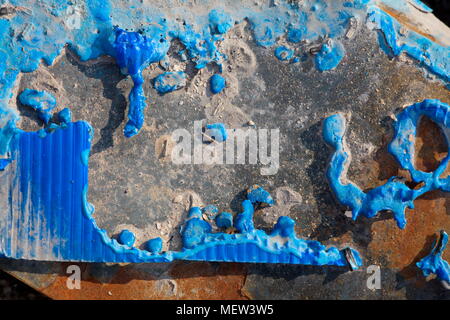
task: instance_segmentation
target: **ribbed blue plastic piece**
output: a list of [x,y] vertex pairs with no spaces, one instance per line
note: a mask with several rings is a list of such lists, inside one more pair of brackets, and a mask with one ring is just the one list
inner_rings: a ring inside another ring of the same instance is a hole
[[[88,181],[88,168],[86,158],[91,146],[91,127],[85,121],[67,123],[50,133],[21,131],[15,135],[11,144],[12,162],[0,173],[4,182],[0,188],[1,205],[0,218],[0,254],[9,258],[54,261],[117,262],[168,262],[176,259],[191,260],[241,262],[283,263],[346,266],[348,263],[343,252],[333,247],[327,248],[316,241],[302,240],[293,235],[281,237],[276,228],[270,236],[261,230],[238,234],[212,233],[206,234],[203,241],[192,248],[185,248],[178,252],[153,253],[124,245],[109,237],[104,230],[98,228],[92,216],[93,208],[87,201]],[[351,250],[359,266],[361,261],[357,252]]]

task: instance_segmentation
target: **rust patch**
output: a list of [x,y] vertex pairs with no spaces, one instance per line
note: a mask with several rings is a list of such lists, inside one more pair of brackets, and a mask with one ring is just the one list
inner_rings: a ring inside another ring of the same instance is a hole
[[[443,134],[439,127],[431,120],[426,117],[422,117],[418,127],[415,148],[417,156],[415,160],[415,165],[417,169],[427,172],[431,172],[437,169],[440,163],[447,155],[448,147]],[[448,167],[446,171],[450,171]]]
[[225,263],[215,264],[203,262],[182,262],[174,264],[170,274],[174,278],[178,278],[177,282],[181,291],[179,299],[191,299],[200,298],[205,300],[212,299],[220,299],[224,300],[233,299],[244,299],[248,298],[240,291],[245,282],[246,269],[244,264],[230,263]]
[[[407,210],[407,216],[408,222],[405,230],[398,229],[393,219],[375,222],[372,226],[372,235],[373,239],[368,248],[375,261],[387,261],[387,267],[399,270],[401,275],[406,278],[411,278],[417,275],[418,269],[414,264],[430,252],[436,234],[442,229],[450,230],[450,200],[446,194],[438,191],[434,191],[415,201],[415,210]],[[446,260],[450,260],[450,251],[448,250],[443,254]]]
[[[375,262],[387,261],[386,267],[401,270],[400,274],[407,279],[415,277],[420,271],[414,264],[429,253],[437,234],[441,229],[450,230],[450,198],[447,192],[435,191],[426,194],[415,201],[415,209],[411,210],[407,209],[406,215],[408,222],[405,230],[398,229],[393,219],[374,222],[372,226],[372,240],[368,249]],[[416,145],[416,169],[432,172],[447,153],[447,147],[444,137],[438,138],[441,134],[440,130],[435,123],[427,118],[422,118],[417,132]],[[425,283],[423,277],[417,277],[415,282],[419,287]],[[450,261],[450,249],[443,254],[445,259]]]
[[[83,300],[98,299],[102,300],[165,299],[175,299],[179,300],[188,299],[247,299],[241,291],[245,281],[246,273],[245,265],[229,263],[216,264],[197,262],[180,262],[173,264],[169,271],[158,276],[143,271],[131,264],[119,268],[113,275],[110,280],[102,282],[92,276],[84,264],[79,264],[82,270],[81,290],[68,289],[66,283],[68,278],[62,272],[51,285],[38,291],[54,299],[69,300]],[[148,266],[150,271],[152,266]]]

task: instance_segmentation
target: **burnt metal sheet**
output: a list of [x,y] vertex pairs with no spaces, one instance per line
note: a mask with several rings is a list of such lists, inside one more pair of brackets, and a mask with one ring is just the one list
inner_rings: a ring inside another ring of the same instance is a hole
[[[344,215],[346,209],[334,199],[324,175],[331,152],[321,138],[321,122],[325,116],[338,111],[351,111],[348,138],[353,157],[348,176],[365,190],[378,186],[392,176],[401,176],[405,174],[387,151],[387,144],[392,138],[392,120],[389,116],[405,105],[431,97],[450,104],[450,93],[442,83],[426,77],[413,61],[403,57],[391,60],[380,50],[376,33],[363,29],[346,46],[347,54],[338,69],[324,74],[314,69],[311,61],[298,65],[280,63],[269,50],[258,47],[250,40],[241,40],[240,47],[246,50],[235,58],[236,67],[252,67],[253,73],[237,72],[230,91],[220,98],[208,96],[206,87],[196,85],[197,81],[207,79],[212,70],[189,74],[189,82],[186,88],[166,96],[158,96],[150,85],[144,88],[151,102],[146,112],[146,125],[132,143],[123,137],[127,92],[132,85],[109,59],[102,59],[96,62],[82,63],[67,50],[53,66],[42,66],[36,71],[22,76],[19,88],[25,88],[29,83],[50,80],[59,86],[60,105],[70,105],[75,119],[88,119],[96,130],[89,162],[90,200],[96,207],[95,218],[98,225],[110,234],[116,234],[125,227],[133,230],[144,239],[164,233],[168,248],[179,248],[178,228],[187,207],[194,201],[216,205],[226,211],[238,211],[244,188],[257,182],[284,201],[282,205],[256,211],[255,221],[262,229],[270,229],[276,217],[282,214],[288,215],[296,221],[298,236],[319,240],[328,246],[347,244],[357,249],[365,259],[365,267],[355,272],[329,267],[192,262],[178,262],[171,264],[80,264],[82,271],[81,290],[69,290],[66,285],[68,263],[58,263],[0,260],[0,267],[53,299],[298,299],[307,298],[330,299],[450,299],[449,291],[445,291],[437,280],[425,279],[414,264],[428,253],[435,236],[440,229],[450,230],[450,199],[448,193],[434,191],[417,200],[415,209],[407,211],[408,226],[405,230],[398,229],[390,214],[381,213],[375,220],[362,218],[354,222]],[[212,167],[188,166],[175,169],[162,157],[154,157],[161,149],[161,144],[174,128],[191,129],[193,121],[206,118],[242,124],[252,119],[260,128],[281,128],[280,168],[277,175],[261,177],[257,166]],[[422,121],[416,145],[419,149],[416,163],[419,169],[432,170],[446,151],[445,141],[432,121]],[[372,265],[381,266],[381,290],[370,290],[367,286],[368,273],[366,267]],[[18,104],[23,117],[22,128],[33,130],[38,128],[36,116]],[[158,71],[151,67],[146,76],[152,79]],[[178,203],[173,201],[179,193],[183,195]],[[450,253],[448,249],[443,258],[450,261]],[[163,225],[168,222],[171,228],[165,230]]]

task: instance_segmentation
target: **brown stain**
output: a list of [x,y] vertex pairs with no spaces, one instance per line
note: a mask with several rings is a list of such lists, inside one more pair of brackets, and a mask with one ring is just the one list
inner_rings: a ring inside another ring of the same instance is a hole
[[421,29],[420,30],[420,26],[416,24],[408,18],[405,14],[394,9],[382,3],[379,3],[378,5],[380,9],[394,18],[399,22],[405,27],[417,33],[438,44],[445,47],[447,46],[441,42],[433,36],[426,32]]

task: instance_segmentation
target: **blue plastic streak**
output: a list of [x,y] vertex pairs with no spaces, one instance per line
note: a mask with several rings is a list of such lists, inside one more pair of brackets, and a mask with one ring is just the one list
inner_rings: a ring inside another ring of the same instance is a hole
[[52,117],[50,112],[56,107],[56,100],[54,96],[49,93],[45,91],[39,91],[26,88],[19,96],[19,101],[23,104],[31,107],[38,112],[39,118],[47,125],[51,118]]
[[137,134],[142,127],[144,122],[144,110],[146,106],[145,100],[146,100],[143,88],[144,79],[142,73],[147,66],[162,59],[166,54],[169,48],[170,44],[166,39],[164,33],[160,30],[152,30],[154,33],[149,36],[143,35],[137,32],[128,32],[117,27],[115,31],[116,37],[113,47],[115,51],[115,57],[118,64],[124,73],[130,75],[133,81],[134,85],[129,95],[129,104],[128,121],[124,129],[124,133],[126,137],[131,137]]
[[[387,183],[371,190],[366,193],[353,183],[347,180],[346,174],[349,163],[350,155],[344,144],[344,137],[346,129],[346,122],[343,114],[336,114],[325,119],[323,127],[323,139],[336,150],[327,171],[327,177],[334,193],[341,203],[351,208],[354,221],[361,214],[369,218],[374,217],[379,211],[388,210],[392,212],[399,228],[403,229],[406,225],[405,208],[414,208],[413,200],[430,191],[439,189],[446,192],[450,192],[450,177],[441,177],[450,162],[450,147],[448,154],[435,171],[430,173],[416,170],[413,163],[414,159],[414,140],[410,137],[415,137],[418,123],[422,116],[426,116],[434,121],[444,130],[450,128],[450,107],[437,100],[426,100],[408,107],[397,116],[397,120],[394,124],[395,134],[389,146],[389,151],[397,160],[403,168],[409,171],[414,182],[424,184],[418,190],[410,189],[405,183],[396,181],[396,177],[391,177]],[[446,145],[450,146],[449,140]]]
[[213,94],[217,94],[221,92],[226,86],[226,81],[223,76],[222,76],[218,74],[214,74],[210,79],[210,87],[211,91]]
[[398,21],[380,9],[372,6],[368,10],[369,15],[368,19],[376,24],[377,28],[381,31],[379,38],[380,45],[386,54],[392,57],[397,56],[404,52],[424,66],[431,72],[437,75],[441,78],[448,84],[450,81],[450,52],[449,48],[441,46],[438,44],[411,30],[405,35],[400,34],[401,25]]
[[415,264],[422,270],[424,276],[426,277],[432,274],[436,274],[438,278],[449,283],[450,285],[450,267],[449,263],[442,258],[442,255],[447,245],[448,241],[448,235],[446,232],[442,232],[443,237],[442,240],[442,246],[438,251],[438,248],[434,247],[430,254]]
[[186,74],[181,71],[176,72],[166,72],[162,74],[157,76],[154,81],[154,87],[158,93],[163,94],[175,91],[180,89],[186,85]]

